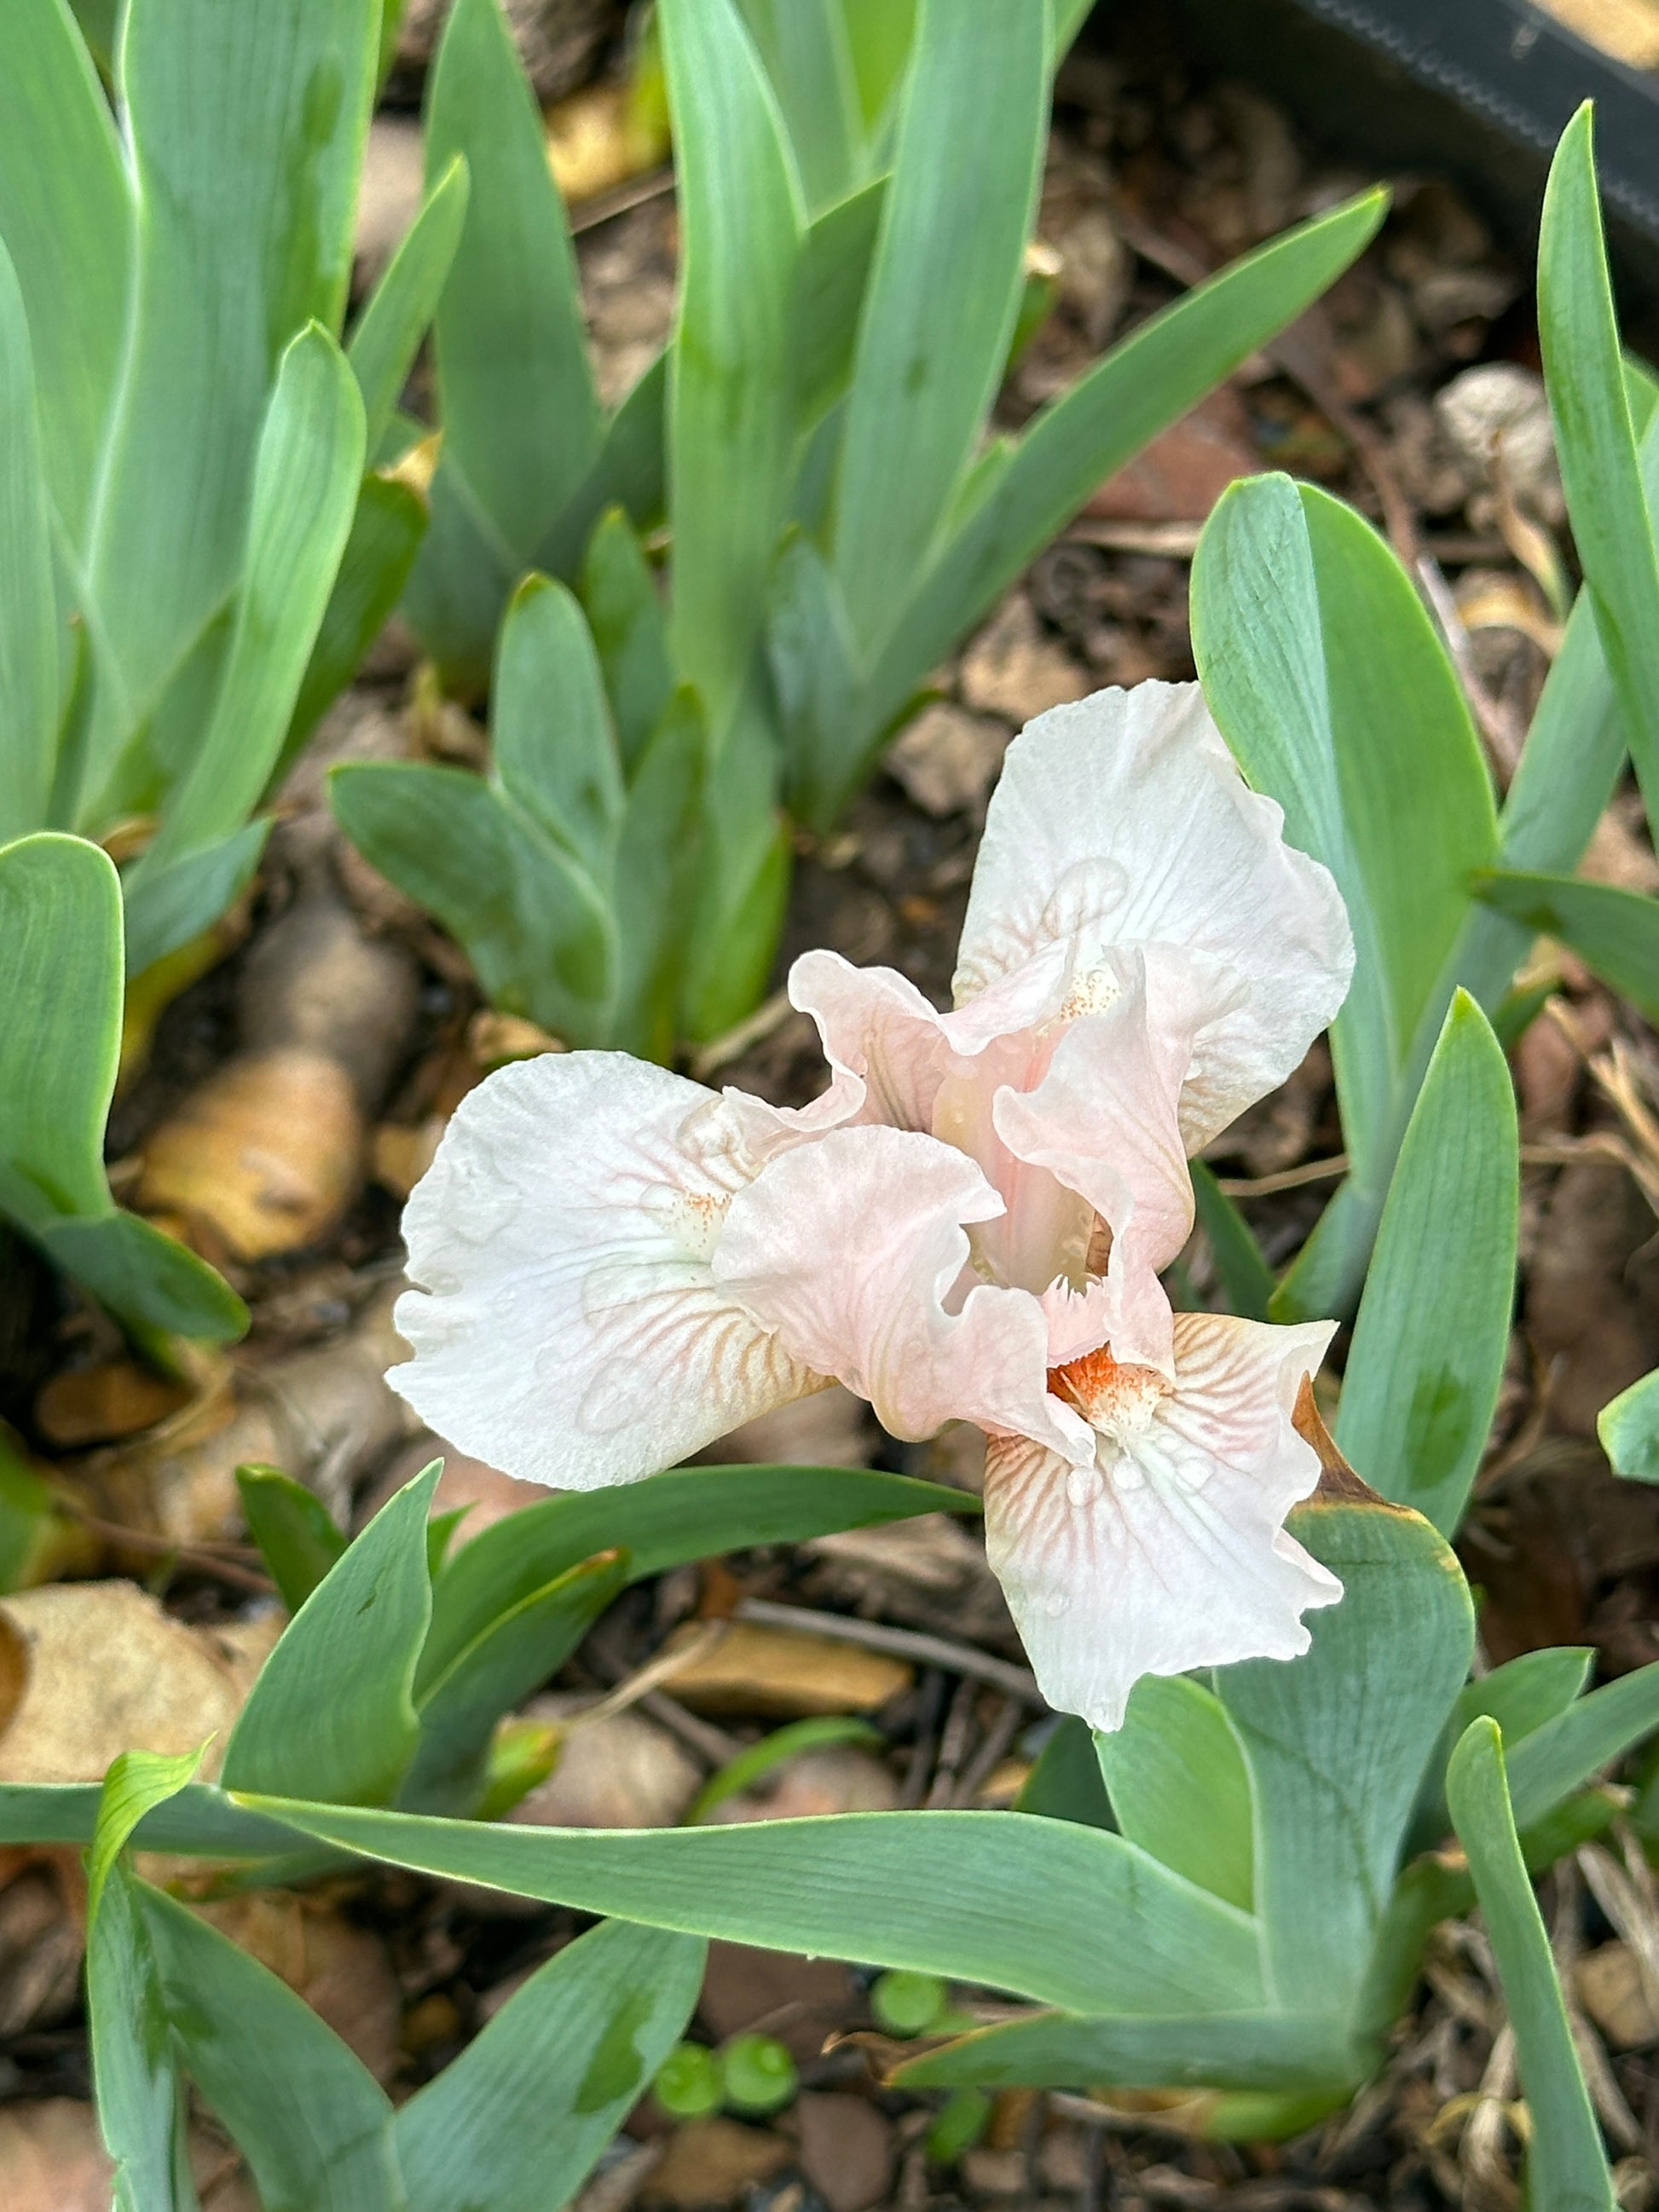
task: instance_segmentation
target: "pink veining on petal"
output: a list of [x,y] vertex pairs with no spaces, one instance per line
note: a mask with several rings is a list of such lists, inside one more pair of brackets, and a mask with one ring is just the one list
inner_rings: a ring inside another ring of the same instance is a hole
[[1004,1586],[1040,1684],[1051,1704],[1107,1730],[1121,1726],[1133,1684],[1145,1674],[1174,1674],[1249,1657],[1292,1657],[1309,1646],[1305,1613],[1337,1601],[1342,1585],[1284,1528],[1285,1513],[1317,1483],[1318,1459],[1292,1426],[1297,1390],[1322,1358],[1333,1325],[1274,1328],[1212,1315],[1177,1316],[1171,1376],[1094,1351],[1050,1376],[1052,1387],[1088,1419],[1097,1446],[1091,1466],[1063,1461],[1022,1438],[993,1439],[987,1459],[987,1552]]
[[731,1204],[753,1170],[725,1102],[671,1072],[617,1054],[579,1052],[520,1061],[495,1073],[464,1100],[404,1215],[411,1288],[398,1303],[396,1321],[414,1356],[391,1373],[393,1385],[441,1434],[508,1474],[581,1490],[641,1478],[702,1447],[741,1420],[823,1386],[824,1374],[804,1369],[714,1281],[709,1264]]

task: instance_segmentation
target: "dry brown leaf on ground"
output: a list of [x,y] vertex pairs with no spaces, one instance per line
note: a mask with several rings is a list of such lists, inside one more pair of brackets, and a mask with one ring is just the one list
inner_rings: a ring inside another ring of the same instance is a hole
[[[819,1715],[872,1712],[910,1686],[914,1670],[903,1661],[824,1637],[740,1621],[730,1623],[718,1640],[705,1644],[671,1678],[673,1695],[696,1712],[790,1719]],[[681,1637],[697,1637],[702,1630],[694,1627]]]
[[[585,80],[605,40],[614,30],[617,11],[614,0],[505,0],[504,14],[520,59],[539,100],[556,100]],[[434,61],[452,0],[410,0],[400,24],[395,55],[395,70],[413,80]]]
[[1091,688],[1089,678],[1061,644],[1045,632],[1024,590],[1012,592],[963,652],[958,684],[963,702],[975,712],[1002,717],[1017,726],[1055,705],[1081,699]]
[[672,2207],[672,2212],[711,2212],[744,2201],[745,2192],[773,2178],[791,2163],[791,2146],[777,2134],[720,2115],[686,2123],[668,2138],[662,2155],[645,2180],[641,2199],[645,2204]]
[[284,1890],[263,1890],[194,1906],[199,1916],[279,1977],[343,2039],[383,2085],[391,2082],[399,2060],[401,2000],[398,1985],[381,1940],[324,1900]]
[[572,2203],[569,2212],[629,2212],[641,2193],[646,2181],[663,2157],[665,2140],[629,2143],[625,2136],[617,2137]]
[[[1535,372],[1514,362],[1491,362],[1466,370],[1443,387],[1434,400],[1434,410],[1472,492],[1490,491],[1500,482],[1531,514],[1558,526],[1565,514],[1550,410],[1542,378]],[[1472,521],[1490,516],[1490,506],[1473,510]]]
[[118,1440],[145,1431],[181,1412],[197,1394],[196,1386],[181,1376],[165,1376],[131,1358],[120,1358],[63,1370],[52,1377],[35,1400],[34,1424],[46,1443],[59,1450],[71,1451]]
[[665,118],[650,101],[640,100],[629,82],[603,81],[582,88],[549,108],[545,116],[549,160],[556,182],[567,204],[576,208],[659,167],[669,151]]
[[392,1324],[395,1284],[372,1295],[343,1334],[261,1365],[239,1358],[225,1389],[138,1441],[83,1460],[75,1470],[76,1486],[107,1522],[185,1546],[240,1537],[245,1525],[234,1469],[246,1462],[275,1466],[316,1492],[338,1521],[349,1521],[353,1483],[416,1425],[412,1414],[385,1382],[386,1370],[407,1355]]
[[1576,1964],[1575,1984],[1579,2002],[1614,2051],[1649,2047],[1659,2040],[1659,2021],[1647,1998],[1635,1955],[1627,1943],[1613,1941],[1583,1954]]
[[[92,2106],[70,2098],[51,2098],[0,2105],[0,2180],[5,2184],[4,2212],[109,2212],[115,2167],[103,2145]],[[189,2143],[191,2167],[200,2195],[201,2212],[259,2212],[258,2200],[235,2153],[203,2126],[191,2126]]]
[[1540,1359],[1551,1369],[1550,1401],[1553,1425],[1577,1436],[1593,1437],[1596,1416],[1609,1400],[1659,1363],[1659,1255],[1652,1252],[1654,1215],[1631,1178],[1617,1165],[1587,1161],[1567,1165],[1555,1177],[1528,1262],[1523,1323]]
[[852,1971],[836,1960],[762,1949],[722,1940],[711,1942],[697,2014],[717,2042],[750,2031],[775,2035],[801,2063],[817,2057],[830,2037],[865,2016],[863,2002]]
[[16,1863],[0,1873],[0,2041],[55,2027],[71,2016],[79,2004],[81,1962],[84,1947],[85,1887],[78,1851],[43,1849],[0,1851],[0,1858]]
[[833,1384],[758,1417],[719,1439],[697,1457],[708,1463],[863,1466],[871,1464],[878,1437],[869,1406],[841,1384]]
[[1099,520],[1154,522],[1204,520],[1223,492],[1241,477],[1258,472],[1263,465],[1250,440],[1249,418],[1238,393],[1225,385],[1152,441],[1093,494],[1084,512]]
[[558,1760],[549,1778],[529,1793],[507,1817],[522,1825],[630,1829],[675,1826],[703,1779],[697,1765],[665,1731],[635,1711],[619,1711],[583,1721],[580,1699],[557,1692],[532,1699],[523,1710],[525,1717],[552,1723],[562,1732]]
[[287,913],[261,934],[244,965],[236,995],[241,1052],[221,1066],[144,1139],[132,1203],[217,1262],[256,1261],[310,1246],[338,1220],[362,1186],[368,1123],[409,1042],[418,1000],[419,977],[411,955],[386,939],[370,939],[323,872],[318,871]]
[[[194,1750],[212,1736],[203,1772],[211,1774],[251,1683],[251,1656],[206,1630],[191,1628],[169,1616],[156,1601],[129,1581],[112,1581],[50,1585],[0,1599],[0,1781],[16,1784],[98,1782],[117,1755],[136,1747],[174,1755]],[[272,1639],[281,1617],[272,1613],[268,1632]]]

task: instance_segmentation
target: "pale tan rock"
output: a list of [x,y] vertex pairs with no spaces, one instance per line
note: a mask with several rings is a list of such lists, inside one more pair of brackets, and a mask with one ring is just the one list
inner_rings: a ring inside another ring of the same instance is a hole
[[759,1785],[721,1802],[708,1817],[711,1826],[897,1808],[899,1787],[890,1768],[871,1752],[849,1745],[836,1745],[805,1752],[780,1766]]
[[981,2145],[966,2151],[960,2163],[961,2179],[973,2197],[1024,2198],[1029,2194],[1027,2161],[1021,2150],[1000,2149]]
[[1000,767],[1012,733],[1006,722],[940,701],[925,708],[888,750],[884,765],[917,806],[938,818],[957,813],[976,813],[982,808]]
[[963,703],[977,712],[1002,716],[1018,726],[1054,705],[1082,698],[1091,689],[1090,680],[1061,646],[1047,635],[1023,590],[1010,594],[988,624],[969,644],[962,660],[959,687]]
[[1659,862],[1650,845],[1624,820],[1616,807],[1610,807],[1601,816],[1577,872],[1588,878],[1649,896],[1659,891]]
[[1659,2023],[1645,1991],[1634,1952],[1627,1943],[1614,1940],[1580,1956],[1575,1968],[1575,1984],[1580,2003],[1613,2049],[1621,2051],[1648,2047],[1659,2042]]
[[744,2191],[772,2178],[790,2162],[791,2148],[779,2136],[719,2115],[684,2124],[670,2137],[661,2160],[646,2181],[641,2201],[675,2208],[675,2212],[713,2212],[742,2200]]
[[896,2160],[892,2125],[868,2099],[849,2094],[802,2092],[793,2108],[799,2135],[802,2170],[833,2212],[863,2212],[884,2199],[890,2190]]
[[155,1600],[130,1582],[112,1581],[48,1585],[0,1601],[0,1781],[21,1784],[100,1781],[113,1758],[135,1747],[176,1756],[214,1737],[203,1771],[213,1771],[245,1693],[231,1656],[210,1637],[169,1617]]
[[354,246],[357,286],[365,291],[377,281],[415,219],[423,196],[423,142],[418,117],[383,112],[374,116],[368,136],[359,189]]
[[240,1701],[245,1701],[288,1624],[288,1614],[274,1600],[262,1611],[234,1620],[200,1626],[195,1632],[227,1669]]
[[1046,2188],[1057,2193],[1077,2197],[1091,2185],[1092,2172],[1084,2131],[1075,2125],[1063,2123],[1050,2128],[1044,2136],[1038,2151],[1038,2172]]
[[63,1450],[75,1450],[140,1433],[180,1411],[192,1395],[189,1382],[163,1376],[132,1359],[123,1358],[62,1370],[48,1382],[35,1401],[35,1423],[46,1442]]
[[343,1070],[328,1056],[302,1048],[283,1048],[227,1062],[147,1139],[134,1201],[137,1208],[217,1263],[259,1260],[313,1244],[340,1216],[357,1188],[362,1171],[365,1131],[354,1088]]
[[72,2099],[56,2098],[0,2105],[0,2179],[3,2179],[6,2212],[109,2212],[115,2167],[103,2146],[92,2106]]
[[672,1695],[696,1711],[711,1714],[743,1714],[783,1719],[834,1713],[860,1713],[873,1711],[909,1686],[914,1675],[909,1665],[889,1656],[817,1635],[739,1621],[730,1624],[721,1639],[701,1651],[672,1678]]
[[[115,2166],[103,2145],[93,2105],[68,2098],[21,2100],[0,2106],[0,2199],[7,2212],[109,2212]],[[189,2140],[190,2163],[204,2212],[259,2212],[258,2200],[236,2154],[204,2128],[192,2124]]]
[[1547,522],[1559,522],[1565,511],[1554,441],[1552,417],[1541,375],[1519,363],[1488,362],[1463,371],[1440,391],[1434,402],[1437,415],[1474,488],[1493,484],[1495,465],[1516,501]]
[[628,1711],[584,1722],[573,1698],[555,1693],[533,1699],[524,1710],[526,1717],[550,1722],[564,1729],[557,1763],[549,1778],[533,1790],[506,1816],[515,1825],[634,1829],[676,1826],[703,1779],[698,1767],[667,1733],[638,1712]]

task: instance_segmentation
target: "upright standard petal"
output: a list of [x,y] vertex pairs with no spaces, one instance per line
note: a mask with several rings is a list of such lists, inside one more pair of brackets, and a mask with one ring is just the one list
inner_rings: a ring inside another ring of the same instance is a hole
[[1218,1001],[1200,973],[1173,971],[1190,956],[1170,955],[1156,1012],[1150,1006],[1146,956],[1139,951],[1114,954],[1110,965],[1117,994],[1100,1009],[1077,1018],[1059,1041],[1046,1073],[1032,1091],[1000,1090],[994,1106],[996,1132],[1011,1153],[1081,1195],[1111,1231],[1106,1265],[1105,1307],[1114,1354],[1121,1363],[1151,1365],[1170,1373],[1173,1318],[1158,1275],[1178,1254],[1191,1231],[1194,1201],[1177,1112],[1198,1027]]
[[1088,1420],[1097,1441],[1094,1463],[1079,1468],[1022,1439],[992,1439],[985,1492],[988,1557],[1002,1582],[1042,1689],[1051,1704],[1108,1731],[1120,1726],[1135,1680],[1254,1657],[1291,1658],[1309,1647],[1304,1613],[1339,1599],[1342,1586],[1284,1530],[1285,1515],[1318,1482],[1318,1457],[1291,1426],[1301,1379],[1318,1367],[1335,1324],[1276,1328],[1207,1314],[1176,1316],[1173,1380],[1094,1352],[1052,1378]]
[[860,1087],[857,1111],[848,1119],[911,1130],[927,1130],[948,1050],[938,1012],[908,979],[890,968],[859,969],[831,950],[814,950],[794,960],[787,980],[791,1003],[813,1018],[833,1073],[830,1095],[853,1080]]
[[968,1006],[942,1015],[907,977],[889,968],[858,968],[828,949],[809,951],[795,960],[788,977],[791,1003],[813,1018],[833,1073],[830,1090],[805,1113],[821,1116],[813,1128],[830,1126],[823,1117],[828,1102],[856,1099],[855,1108],[839,1113],[839,1123],[865,1122],[936,1133],[939,1092],[952,1073],[971,1078],[997,1047],[1013,1047],[1022,1079],[1031,1079],[1033,1060],[1046,1066],[1048,1047],[1040,1034],[1062,1003],[1067,979],[1065,948],[1057,945],[1006,975]]
[[1246,786],[1209,716],[1198,686],[1146,682],[1128,691],[1113,688],[1040,715],[1011,744],[990,808],[964,926],[954,992],[960,1005],[1057,941],[1067,941],[1082,1001],[1086,1004],[1091,955],[1114,946],[1170,945],[1208,956],[1236,974],[1244,988],[1200,1033],[1181,1108],[1187,1148],[1195,1149],[1287,1076],[1340,1006],[1352,968],[1352,940],[1339,892],[1326,869],[1284,842],[1282,809]]
[[831,1374],[870,1401],[888,1431],[900,1437],[925,1438],[953,1417],[1041,1440],[1047,1449],[1088,1457],[1093,1441],[1081,1416],[1048,1394],[1046,1377],[1048,1322],[1037,1297],[974,1279],[970,1227],[1000,1218],[1004,1203],[969,1157],[923,1133],[871,1126],[834,1132],[778,1159],[732,1202],[713,1263],[717,1283],[769,1327],[801,1368]]
[[514,1476],[582,1490],[634,1480],[672,1464],[751,1417],[823,1386],[827,1378],[797,1362],[714,1279],[709,1265],[730,1206],[755,1170],[727,1103],[681,1077],[618,1053],[544,1054],[498,1071],[463,1101],[403,1218],[413,1290],[398,1301],[395,1322],[415,1352],[389,1379],[422,1418],[453,1444]]

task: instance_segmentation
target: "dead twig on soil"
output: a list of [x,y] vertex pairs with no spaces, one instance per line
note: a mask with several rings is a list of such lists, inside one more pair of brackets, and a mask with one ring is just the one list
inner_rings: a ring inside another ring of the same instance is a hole
[[787,991],[780,989],[766,1000],[752,1014],[691,1055],[690,1066],[691,1074],[698,1082],[707,1082],[711,1076],[771,1036],[794,1010]]
[[245,1590],[261,1595],[276,1595],[276,1585],[268,1576],[247,1565],[232,1553],[258,1556],[246,1547],[180,1543],[173,1538],[152,1534],[95,1516],[70,1498],[59,1498],[63,1509],[84,1528],[113,1547],[170,1560]]
[[756,1598],[744,1598],[736,1607],[736,1618],[759,1625],[792,1629],[855,1644],[896,1656],[987,1682],[1026,1705],[1045,1711],[1048,1707],[1029,1669],[969,1647],[927,1633]]
[[672,167],[665,166],[637,177],[628,179],[574,207],[570,215],[569,227],[573,235],[580,235],[657,198],[667,196],[674,191],[675,179]]
[[951,1802],[956,1808],[972,1808],[993,1774],[1012,1748],[1024,1719],[1024,1711],[1019,1700],[1006,1697],[985,1731],[979,1749],[965,1769]]
[[947,1715],[932,1780],[923,1802],[926,1809],[939,1809],[954,1803],[958,1774],[964,1759],[974,1723],[978,1686],[974,1678],[964,1674],[959,1680]]
[[1525,736],[1512,715],[1491,692],[1476,669],[1471,641],[1456,603],[1437,561],[1425,554],[1419,556],[1415,568],[1416,580],[1433,616],[1476,720],[1502,790],[1507,790],[1518,766]]
[[607,1660],[602,1653],[590,1647],[584,1656],[599,1672],[611,1678],[615,1686],[610,1692],[574,1717],[573,1724],[611,1717],[635,1705],[667,1730],[711,1771],[723,1767],[744,1747],[739,1740],[689,1711],[666,1693],[663,1686],[719,1642],[726,1624],[712,1620],[672,1650],[660,1653],[631,1674]]
[[1350,1161],[1346,1152],[1323,1159],[1304,1162],[1293,1168],[1254,1178],[1218,1178],[1218,1188],[1225,1196],[1235,1200],[1261,1198],[1322,1182],[1337,1179],[1349,1172]]

